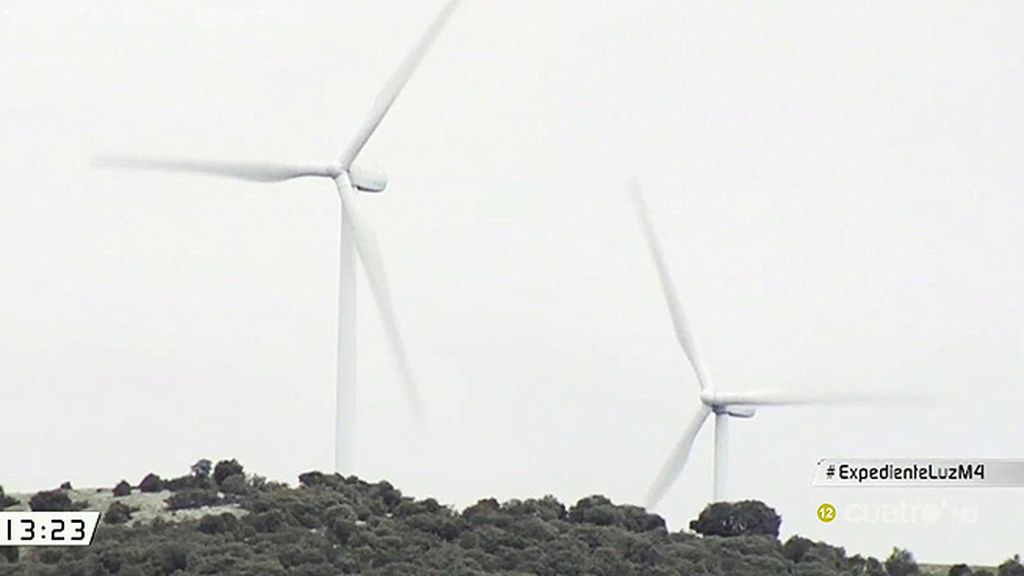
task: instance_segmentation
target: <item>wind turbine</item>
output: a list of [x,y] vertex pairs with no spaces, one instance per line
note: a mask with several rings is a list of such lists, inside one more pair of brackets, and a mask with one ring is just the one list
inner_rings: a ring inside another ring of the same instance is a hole
[[377,240],[358,210],[355,191],[377,193],[386,189],[386,174],[353,164],[416,69],[461,0],[449,0],[392,74],[377,96],[367,116],[335,163],[297,165],[265,162],[241,162],[112,156],[96,158],[95,164],[109,167],[191,173],[264,183],[273,183],[307,177],[333,179],[340,199],[341,213],[337,372],[335,470],[350,472],[352,464],[351,440],[353,435],[354,399],[356,380],[356,253],[363,265],[392,349],[403,388],[417,417],[423,412],[408,362]]
[[637,180],[631,180],[630,187],[634,207],[653,259],[678,341],[695,372],[698,380],[700,406],[687,425],[682,436],[666,460],[648,493],[645,504],[648,509],[655,507],[682,471],[698,434],[710,416],[714,413],[714,447],[713,496],[715,502],[724,500],[728,481],[728,431],[730,418],[753,418],[757,407],[778,406],[887,403],[892,404],[921,403],[919,398],[902,394],[870,393],[826,394],[807,392],[796,393],[774,390],[732,393],[718,391],[700,354],[666,263],[664,254],[649,217],[648,210]]

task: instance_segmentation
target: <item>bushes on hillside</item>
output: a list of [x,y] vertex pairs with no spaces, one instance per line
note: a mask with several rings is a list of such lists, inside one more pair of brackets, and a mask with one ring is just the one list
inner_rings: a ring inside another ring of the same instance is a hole
[[[538,576],[668,576],[678,574],[702,574],[706,576],[889,576],[877,558],[847,557],[843,549],[796,536],[783,543],[776,538],[780,520],[764,503],[738,503],[701,512],[710,526],[727,526],[730,537],[667,531],[661,518],[637,507],[619,505],[602,496],[589,496],[568,507],[552,497],[502,502],[487,498],[459,512],[434,500],[407,497],[388,482],[368,483],[354,476],[303,474],[298,489],[271,482],[246,482],[243,473],[218,478],[214,467],[207,482],[221,486],[246,485],[245,491],[232,497],[247,514],[208,514],[198,519],[130,523],[131,509],[119,509],[123,501],[113,503],[90,548],[50,548],[22,556],[23,574],[241,574],[313,576],[346,573],[380,576],[404,574],[482,576],[486,574],[534,574]],[[216,504],[216,488],[189,488],[174,493],[167,503],[171,509]],[[1003,563],[1012,576],[1019,559]],[[710,524],[709,517],[729,520]],[[890,557],[890,569],[900,570]]]
[[648,513],[641,508],[633,506],[617,506],[604,496],[595,495],[581,499],[576,505],[570,508],[567,515],[569,521],[577,523],[590,523],[602,526],[616,526],[630,531],[639,532],[650,530],[665,530],[665,521],[659,516]]
[[40,491],[31,497],[29,502],[30,508],[34,511],[72,511],[84,509],[89,504],[86,502],[73,502],[64,490]]
[[1024,565],[1022,565],[1020,555],[1018,554],[1013,557],[1000,564],[997,569],[997,576],[1024,576]]
[[240,524],[238,520],[233,514],[227,512],[217,515],[207,515],[202,517],[198,523],[197,529],[204,534],[219,534],[232,531],[238,528]]
[[202,507],[215,505],[221,502],[217,491],[206,489],[185,489],[173,493],[170,497],[165,500],[166,505],[169,510],[176,510]]

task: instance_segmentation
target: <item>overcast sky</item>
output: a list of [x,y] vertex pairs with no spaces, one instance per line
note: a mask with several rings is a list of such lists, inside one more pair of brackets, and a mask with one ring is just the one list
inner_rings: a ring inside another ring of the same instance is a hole
[[[388,170],[388,192],[359,199],[382,244],[400,317],[429,413],[422,427],[412,423],[365,280],[360,279],[357,474],[388,479],[408,494],[463,506],[482,498],[556,496],[568,503],[593,492],[637,504],[698,404],[696,381],[676,344],[654,271],[629,206],[624,180],[639,175],[700,344],[720,390],[898,390],[934,396],[931,409],[776,408],[732,425],[732,496],[764,499],[784,516],[782,529],[882,557],[896,544],[927,561],[997,563],[1020,549],[1021,490],[829,490],[810,486],[817,457],[1024,457],[1019,408],[1024,400],[1024,205],[1020,156],[1024,83],[1024,6],[1018,3],[717,3],[508,1],[464,3],[359,160]],[[331,183],[311,180],[266,186],[176,175],[99,171],[88,162],[98,152],[211,158],[322,162],[336,158],[391,70],[440,5],[440,1],[208,2],[43,2],[6,0],[0,7],[0,478],[9,491],[46,489],[68,478],[80,486],[108,486],[146,474],[181,475],[198,457],[236,457],[252,471],[293,483],[298,472],[332,467],[339,209]],[[657,511],[679,530],[711,498],[711,428],[699,437],[688,467]],[[886,523],[877,513],[889,505],[941,511],[913,522]],[[825,500],[837,504],[839,520],[820,525],[814,511]]]

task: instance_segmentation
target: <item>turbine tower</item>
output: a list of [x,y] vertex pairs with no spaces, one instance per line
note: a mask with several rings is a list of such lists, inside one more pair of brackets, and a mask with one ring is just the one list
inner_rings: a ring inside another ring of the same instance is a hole
[[706,365],[701,357],[665,260],[664,254],[649,217],[648,210],[637,181],[633,179],[630,183],[633,204],[654,262],[678,342],[694,370],[698,381],[700,406],[687,425],[682,436],[661,469],[649,491],[645,504],[650,509],[657,505],[682,471],[698,434],[710,416],[714,413],[714,444],[713,497],[715,502],[725,500],[728,486],[728,431],[731,418],[753,418],[757,407],[780,406],[843,404],[895,404],[922,403],[920,398],[902,394],[876,393],[821,394],[808,392],[794,393],[774,390],[734,393],[721,392],[716,389]]
[[352,444],[356,380],[356,255],[361,261],[378,308],[405,393],[416,415],[420,416],[422,409],[407,358],[376,237],[359,212],[355,198],[357,192],[382,193],[388,181],[385,174],[353,164],[414,72],[427,51],[461,0],[449,0],[390,77],[377,96],[367,116],[342,152],[337,162],[299,165],[264,162],[241,162],[112,156],[100,157],[93,162],[99,166],[191,173],[265,183],[273,183],[307,177],[333,179],[340,199],[340,251],[337,364],[335,471],[352,473]]

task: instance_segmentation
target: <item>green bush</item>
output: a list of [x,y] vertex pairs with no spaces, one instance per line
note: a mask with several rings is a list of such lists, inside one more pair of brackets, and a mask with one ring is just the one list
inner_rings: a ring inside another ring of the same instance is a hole
[[919,573],[919,568],[913,555],[910,551],[894,547],[892,552],[886,560],[884,564],[886,572],[889,576],[906,576]]
[[158,492],[164,489],[164,482],[160,477],[152,473],[148,473],[142,480],[139,485],[139,490],[144,493],[149,493]]
[[777,538],[781,519],[775,510],[758,501],[748,500],[734,503],[724,502],[718,502],[711,504],[704,509],[696,520],[691,521],[689,529],[706,536],[718,536],[729,537],[759,535],[766,535]]
[[7,563],[16,563],[19,559],[19,548],[15,547],[7,546],[0,546],[0,559],[2,559]]
[[131,519],[132,514],[140,509],[136,507],[132,507],[119,502],[113,502],[103,515],[103,523],[116,525],[124,523]]
[[114,497],[122,497],[130,495],[132,490],[131,486],[124,480],[122,480],[113,488],[112,492]]
[[71,511],[76,510],[75,505],[65,491],[61,490],[53,490],[49,491],[41,491],[33,495],[30,499],[29,504],[32,511]]
[[250,488],[243,474],[239,473],[224,478],[220,483],[220,491],[226,494],[237,495],[244,495]]
[[210,460],[206,459],[201,459],[192,465],[190,471],[192,476],[199,479],[204,479],[209,477],[212,469],[212,464]]
[[1022,565],[1020,555],[1015,555],[1001,564],[997,567],[997,576],[1024,576],[1024,565]]
[[244,474],[244,467],[234,459],[230,460],[223,460],[217,463],[213,470],[213,477],[215,482],[219,485],[227,478],[231,476]]
[[219,534],[227,532],[231,532],[238,528],[239,522],[237,518],[231,513],[224,513],[217,515],[207,515],[202,517],[199,521],[198,526],[198,530],[205,534]]
[[6,508],[15,505],[20,501],[12,497],[6,495],[2,486],[0,486],[0,511]]
[[188,490],[216,490],[216,485],[210,476],[202,477],[191,475],[187,475],[163,481],[163,489],[174,492]]
[[165,500],[166,505],[169,510],[175,510],[195,508],[200,508],[206,506],[211,506],[220,503],[220,499],[216,491],[205,489],[187,489],[175,492]]

